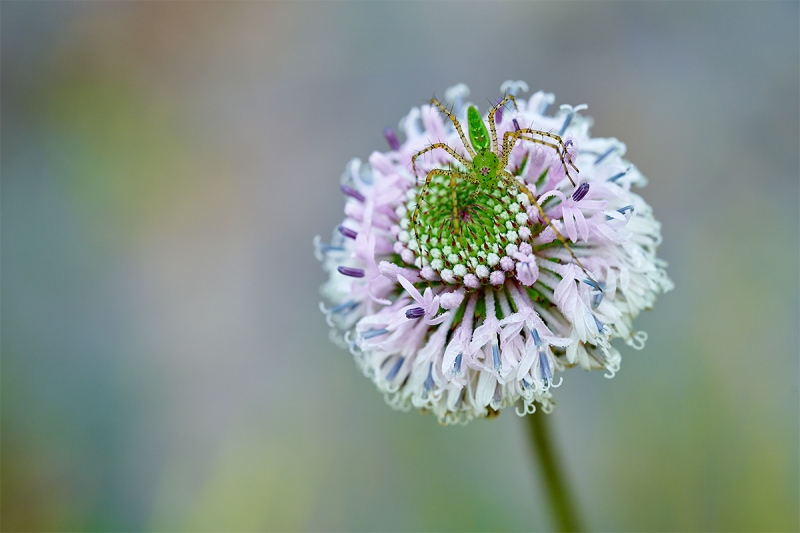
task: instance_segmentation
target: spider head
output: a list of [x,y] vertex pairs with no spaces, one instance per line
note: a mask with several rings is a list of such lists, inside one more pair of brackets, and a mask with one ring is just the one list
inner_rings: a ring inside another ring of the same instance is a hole
[[493,188],[497,182],[497,171],[499,164],[499,159],[497,155],[488,150],[484,150],[477,153],[473,159],[472,163],[473,169],[473,174],[479,184]]

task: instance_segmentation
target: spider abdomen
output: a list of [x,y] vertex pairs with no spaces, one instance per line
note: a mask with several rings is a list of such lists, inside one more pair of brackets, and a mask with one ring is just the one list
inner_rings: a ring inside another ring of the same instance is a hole
[[469,106],[467,110],[467,117],[469,136],[470,142],[475,151],[478,152],[490,149],[490,142],[488,132],[485,124],[478,110],[475,106]]

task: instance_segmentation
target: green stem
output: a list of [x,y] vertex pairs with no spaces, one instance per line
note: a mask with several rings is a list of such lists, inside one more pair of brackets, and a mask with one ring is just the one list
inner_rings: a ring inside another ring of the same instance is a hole
[[540,408],[534,413],[527,416],[529,431],[543,480],[544,490],[550,501],[555,523],[560,531],[569,532],[577,532],[582,530],[575,505],[568,488],[549,435],[547,416]]

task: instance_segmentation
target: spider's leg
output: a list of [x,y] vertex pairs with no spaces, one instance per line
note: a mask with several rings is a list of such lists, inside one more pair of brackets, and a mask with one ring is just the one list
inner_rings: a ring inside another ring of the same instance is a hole
[[423,258],[423,244],[420,238],[417,221],[422,203],[426,194],[433,177],[438,175],[450,178],[450,185],[452,192],[452,211],[456,235],[460,232],[456,192],[456,178],[465,176],[463,172],[447,169],[433,169],[427,174],[425,183],[421,189],[418,196],[416,206],[410,220],[411,227],[413,236],[417,243],[419,257]]
[[498,109],[504,106],[509,100],[512,101],[515,110],[518,110],[515,98],[512,94],[509,94],[495,105],[491,109],[488,114],[488,118],[491,135],[491,150],[495,153],[499,153],[499,147],[497,138],[496,125],[494,117]]
[[497,174],[500,180],[508,187],[516,187],[522,191],[528,198],[531,205],[535,207],[540,217],[548,227],[550,227],[559,241],[569,253],[576,264],[578,265],[589,280],[598,285],[594,278],[583,265],[564,236],[560,233],[551,220],[546,214],[544,210],[539,204],[534,195],[525,184],[515,179],[511,174],[504,170],[498,170]]
[[[480,190],[475,190],[469,195],[468,200],[472,200],[476,198],[482,194]],[[466,176],[467,178],[472,175],[468,175],[470,176]],[[474,181],[473,182],[475,181],[471,179],[470,181]]]
[[456,234],[460,234],[460,221],[458,205],[457,199],[456,178],[456,173],[451,171],[450,176],[451,200],[451,215],[454,222],[454,230]]
[[576,185],[575,181],[572,178],[566,165],[566,161],[577,171],[569,157],[569,154],[564,155],[559,145],[540,139],[523,135],[518,136],[519,140],[527,141],[552,148],[559,156],[566,175],[572,184]]
[[[572,161],[565,144],[561,138],[557,135],[539,130],[535,130],[528,128],[524,128],[519,130],[504,133],[503,150],[501,154],[501,168],[505,168],[508,162],[510,156],[511,150],[518,140],[523,140],[550,147],[554,149],[559,156],[563,167],[567,176],[572,184],[576,184],[569,171],[568,164],[577,172],[579,171]],[[533,137],[531,135],[539,135],[554,139],[555,143]]]
[[527,128],[521,131],[530,130],[526,132],[548,138],[549,138],[559,145],[562,151],[561,158],[562,156],[562,164],[564,164],[564,160],[566,157],[566,162],[579,174],[579,170],[572,161],[571,157],[567,149],[567,145],[560,136],[552,133],[539,130],[535,130]]
[[454,126],[465,148],[470,155],[470,156],[474,158],[476,154],[472,148],[471,144],[468,142],[463,130],[457,118],[453,114],[453,113],[441,104],[437,99],[433,98],[430,102],[431,105],[434,105],[450,119]]
[[414,154],[411,159],[412,163],[412,169],[414,177],[417,178],[416,160],[419,156],[436,149],[441,149],[447,152],[466,168],[470,168],[471,166],[470,162],[468,161],[447,144],[439,142],[430,145]]

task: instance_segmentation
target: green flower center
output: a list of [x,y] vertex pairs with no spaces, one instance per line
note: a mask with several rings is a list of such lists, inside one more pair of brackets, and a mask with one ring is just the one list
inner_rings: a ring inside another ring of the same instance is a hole
[[[406,214],[399,224],[404,231],[399,238],[409,250],[413,251],[417,266],[432,268],[446,283],[458,283],[472,273],[481,283],[487,283],[491,272],[509,270],[507,259],[501,266],[501,260],[508,255],[512,259],[520,244],[530,239],[533,229],[526,212],[529,199],[516,188],[508,188],[501,182],[491,189],[481,185],[460,180],[455,188],[451,187],[449,178],[434,175],[421,199],[422,186],[405,204]],[[422,202],[414,225],[410,221],[418,202]],[[471,278],[472,285],[477,280]]]

